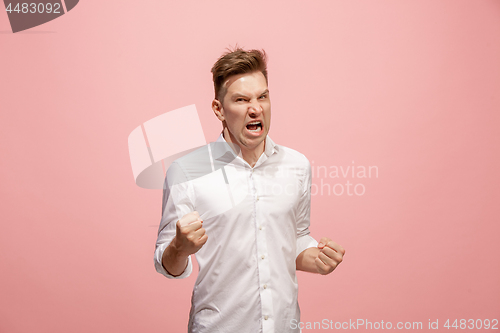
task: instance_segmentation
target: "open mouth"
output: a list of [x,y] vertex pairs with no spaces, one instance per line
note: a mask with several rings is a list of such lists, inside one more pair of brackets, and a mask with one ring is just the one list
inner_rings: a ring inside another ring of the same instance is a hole
[[260,132],[262,129],[262,125],[260,121],[253,121],[255,122],[251,122],[245,126],[251,132]]

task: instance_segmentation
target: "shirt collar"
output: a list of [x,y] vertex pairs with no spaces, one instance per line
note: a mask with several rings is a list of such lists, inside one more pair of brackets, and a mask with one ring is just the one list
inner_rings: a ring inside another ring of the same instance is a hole
[[[228,153],[232,153],[233,156],[235,156],[234,150],[229,146],[224,138],[222,132],[216,141],[213,150],[214,158],[219,159],[224,158],[224,156],[228,156]],[[264,152],[268,158],[273,154],[279,152],[279,147],[267,134],[265,141],[265,147]],[[219,144],[223,142],[225,144]]]

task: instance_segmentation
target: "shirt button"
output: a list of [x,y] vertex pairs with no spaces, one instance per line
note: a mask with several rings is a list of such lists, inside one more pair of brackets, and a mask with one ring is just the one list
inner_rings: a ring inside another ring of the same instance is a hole
[[259,197],[257,195],[256,200],[257,201],[259,201]]
[[264,284],[263,287],[265,289],[267,289],[267,284]]
[[269,317],[266,315],[264,317],[265,320],[268,320]]
[[259,226],[259,230],[262,230],[264,228],[261,226]]
[[265,259],[265,255],[263,255],[262,254],[261,259]]

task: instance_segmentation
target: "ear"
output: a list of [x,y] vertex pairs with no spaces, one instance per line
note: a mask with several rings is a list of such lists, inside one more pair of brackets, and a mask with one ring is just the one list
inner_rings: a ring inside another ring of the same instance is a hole
[[219,100],[215,99],[212,102],[212,108],[216,116],[220,121],[224,121],[225,120],[223,107],[221,102]]

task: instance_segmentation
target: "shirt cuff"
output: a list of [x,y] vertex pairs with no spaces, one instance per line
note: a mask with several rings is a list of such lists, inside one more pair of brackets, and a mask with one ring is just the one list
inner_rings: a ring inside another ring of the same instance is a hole
[[297,239],[296,253],[296,257],[305,250],[309,248],[316,247],[317,247],[318,243],[314,238],[309,235],[305,235]]
[[163,253],[166,248],[169,244],[165,243],[157,247],[157,248],[155,252],[155,259],[154,257],[156,271],[161,274],[168,278],[173,279],[178,279],[187,278],[192,272],[192,263],[191,256],[188,257],[188,262],[187,266],[184,271],[181,275],[175,276],[171,275],[163,266],[162,263],[162,259]]

